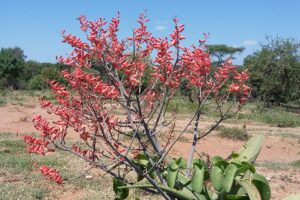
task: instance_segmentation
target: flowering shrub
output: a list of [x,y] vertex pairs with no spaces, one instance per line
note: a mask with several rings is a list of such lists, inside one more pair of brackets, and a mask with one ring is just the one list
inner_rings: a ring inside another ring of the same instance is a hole
[[[248,98],[251,89],[244,83],[249,77],[246,71],[239,73],[229,60],[222,64],[212,74],[211,67],[211,61],[205,47],[206,34],[203,39],[199,40],[199,44],[188,47],[182,46],[184,26],[177,18],[173,18],[175,29],[169,36],[164,38],[156,37],[147,30],[147,17],[142,13],[138,19],[139,27],[132,31],[132,35],[122,40],[118,39],[119,14],[109,22],[101,18],[95,21],[88,21],[84,15],[78,18],[82,30],[88,36],[83,40],[71,34],[62,33],[63,41],[74,49],[68,57],[58,57],[60,62],[71,67],[61,73],[67,82],[65,86],[53,81],[49,82],[58,105],[47,100],[41,99],[41,105],[51,114],[56,116],[56,120],[49,122],[41,116],[37,116],[33,119],[34,125],[40,133],[40,139],[29,136],[24,137],[29,152],[44,155],[57,149],[69,152],[87,161],[91,166],[101,169],[115,177],[114,182],[120,186],[130,184],[126,176],[134,171],[138,180],[146,179],[164,198],[169,199],[172,195],[157,185],[165,185],[168,178],[161,173],[168,167],[168,154],[175,144],[190,127],[194,128],[193,136],[190,153],[186,168],[187,177],[193,169],[193,161],[195,149],[199,140],[209,134],[224,120],[237,113]],[[197,103],[197,107],[192,118],[180,132],[175,132],[176,112],[170,117],[166,111],[168,104],[172,101],[183,82],[187,82],[187,87],[191,89],[191,99]],[[199,132],[199,124],[203,107],[208,100],[216,103],[216,110],[219,114],[219,118],[209,130]],[[63,183],[62,178],[56,170],[43,166],[40,169],[43,174],[58,183]],[[118,192],[125,189],[114,185],[114,189],[117,194],[122,194]],[[227,102],[231,106],[222,106]]]

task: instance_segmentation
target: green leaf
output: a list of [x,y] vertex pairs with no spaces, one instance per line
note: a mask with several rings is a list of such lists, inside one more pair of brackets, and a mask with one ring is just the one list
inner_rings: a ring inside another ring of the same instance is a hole
[[180,158],[176,160],[176,162],[179,166],[181,168],[185,168],[183,169],[187,168],[187,163],[181,156]]
[[239,163],[233,162],[230,163],[236,165],[238,169],[236,175],[244,174],[249,171],[249,166],[247,165],[243,165]]
[[139,160],[142,159],[147,160],[148,159],[146,154],[144,154],[146,153],[141,151],[139,154],[137,159]]
[[264,176],[257,174],[253,174],[252,178],[252,182],[255,186],[257,189],[261,197],[261,200],[270,200],[271,196],[271,190],[269,184],[267,180]]
[[230,162],[232,162],[241,163],[245,161],[248,162],[254,162],[260,152],[263,142],[263,135],[257,135],[253,137],[240,149],[239,153],[238,151],[239,156],[231,159]]
[[155,168],[152,168],[152,165],[148,165],[148,171],[149,169],[148,173],[149,175],[152,179],[156,179],[154,178],[158,175],[157,174],[155,170]]
[[253,188],[251,183],[250,181],[242,180],[237,180],[238,184],[245,190],[250,200],[258,200],[256,196],[254,188]]
[[217,193],[213,192],[210,190],[205,186],[205,192],[206,200],[216,200],[220,197],[219,196]]
[[236,158],[240,156],[240,154],[236,152],[232,152],[231,157],[232,158]]
[[224,160],[222,157],[218,156],[214,156],[212,159],[212,164],[215,165],[219,162]]
[[[212,160],[213,165],[216,166],[220,167],[221,169],[225,170],[229,164],[230,163],[218,156],[213,157],[216,158]],[[222,159],[219,159],[220,158]]]
[[213,166],[212,171],[212,183],[214,187],[217,190],[215,191],[220,191],[222,188],[223,181],[224,175],[223,170],[218,166]]
[[171,188],[174,188],[176,181],[179,170],[179,166],[174,159],[169,165],[168,169],[167,178],[166,176],[167,181],[167,185]]
[[247,200],[250,199],[246,196],[243,196],[230,194],[226,194],[225,197],[226,199],[231,200]]
[[253,164],[252,164],[248,162],[244,161],[240,163],[253,173],[257,172],[256,171],[256,170]]
[[143,152],[139,152],[141,153],[138,155],[137,161],[138,159],[138,164],[144,167],[148,167],[147,166],[149,162],[147,155]]
[[[205,196],[201,194],[197,194],[192,192],[192,191],[185,189],[187,190],[182,191],[176,190],[176,189],[161,185],[158,185],[159,188],[164,191],[171,195],[180,198],[178,199],[189,200],[193,200],[197,199],[202,200],[206,200]],[[132,185],[120,187],[123,188],[141,188],[143,189],[156,188],[152,185],[147,184],[145,185]]]
[[154,162],[158,161],[159,159],[160,158],[156,155],[154,155],[151,157]]
[[246,192],[244,188],[240,187],[239,187],[237,191],[236,195],[241,196],[245,196],[246,194]]
[[202,194],[199,194],[195,193],[196,197],[197,195],[197,200],[207,200],[206,196]]
[[224,177],[222,186],[223,186],[224,191],[228,193],[231,189],[238,169],[236,165],[234,164],[230,164],[226,169]]
[[146,167],[148,165],[149,161],[144,159],[140,159],[139,162],[139,164]]
[[204,166],[198,163],[195,163],[194,166],[194,170],[192,178],[192,187],[193,191],[198,192],[196,193],[201,193],[203,188],[204,174]]
[[193,162],[193,164],[199,164],[203,166],[204,168],[204,181],[206,181],[210,179],[210,176],[209,171],[207,165],[205,161],[200,159],[194,159]]
[[116,195],[115,199],[120,200],[126,199],[128,197],[129,193],[129,189],[127,188],[121,188],[119,187],[126,186],[126,184],[119,178],[114,178],[113,181],[113,189]]
[[184,187],[190,190],[192,190],[191,180],[184,175],[179,172],[178,174],[178,178],[177,180],[181,185],[181,187]]

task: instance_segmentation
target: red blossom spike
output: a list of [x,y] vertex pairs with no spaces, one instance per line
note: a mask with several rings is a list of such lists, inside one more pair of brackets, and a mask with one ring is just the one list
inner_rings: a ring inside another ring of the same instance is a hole
[[49,166],[43,165],[40,168],[40,172],[45,176],[49,178],[51,180],[57,183],[58,184],[62,184],[63,182],[63,180],[60,174],[56,169],[48,167]]

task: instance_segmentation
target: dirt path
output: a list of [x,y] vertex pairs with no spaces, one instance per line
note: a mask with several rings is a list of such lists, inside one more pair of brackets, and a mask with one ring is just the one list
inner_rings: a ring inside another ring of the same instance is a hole
[[[275,160],[279,162],[288,162],[300,159],[300,139],[290,138],[284,138],[277,136],[266,136],[261,152],[258,158],[258,161],[273,161]],[[219,155],[223,157],[227,157],[234,151],[238,151],[244,143],[243,141],[235,141],[214,136],[209,136],[201,140],[197,146],[196,150],[200,153],[204,152],[211,156]],[[182,156],[186,158],[189,154],[191,146],[191,142],[180,142],[175,145],[173,153],[178,156]]]

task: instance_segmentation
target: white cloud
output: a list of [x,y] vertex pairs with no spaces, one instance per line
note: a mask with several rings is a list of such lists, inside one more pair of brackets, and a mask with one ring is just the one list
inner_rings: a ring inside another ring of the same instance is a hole
[[166,29],[167,27],[163,25],[158,25],[157,27],[156,25],[156,30],[162,31]]
[[255,40],[247,40],[243,41],[242,45],[245,45],[250,46],[258,44],[259,43]]

